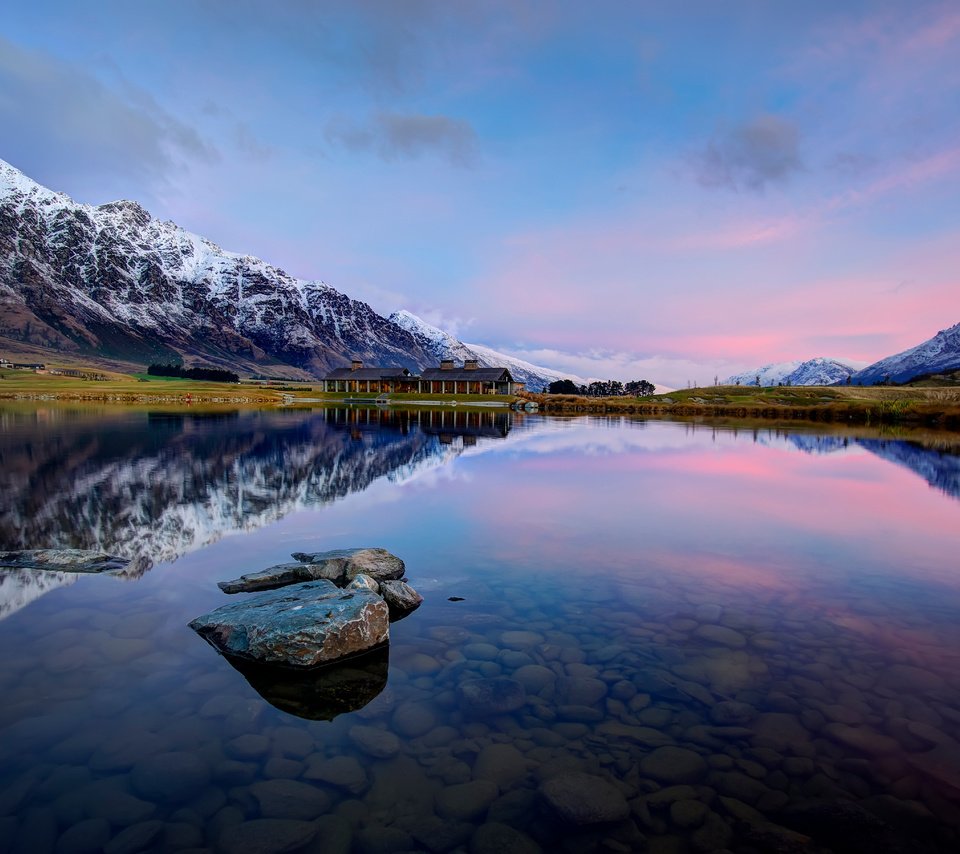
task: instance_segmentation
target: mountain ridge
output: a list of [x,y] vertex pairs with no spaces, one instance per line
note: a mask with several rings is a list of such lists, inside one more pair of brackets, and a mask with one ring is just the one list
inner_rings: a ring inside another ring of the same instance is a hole
[[[413,333],[322,281],[298,279],[258,257],[224,250],[212,241],[169,222],[155,219],[136,201],[122,200],[87,206],[41,185],[0,159],[0,337],[31,348],[54,349],[66,355],[140,364],[186,360],[252,373],[265,373],[304,379],[319,377],[357,357],[369,364],[400,365],[417,371],[436,364],[436,356]],[[534,369],[526,380],[544,383]]]
[[905,382],[921,375],[952,370],[960,368],[960,322],[952,326],[938,332],[929,339],[911,348],[881,359],[853,374],[852,382],[865,385],[877,384],[888,380],[894,382]]
[[747,371],[733,375],[725,380],[723,384],[732,385],[756,385],[759,376],[759,385],[763,387],[777,386],[781,383],[785,385],[831,385],[846,381],[856,369],[852,366],[838,360],[818,357],[807,360],[796,360],[769,364],[752,371]]

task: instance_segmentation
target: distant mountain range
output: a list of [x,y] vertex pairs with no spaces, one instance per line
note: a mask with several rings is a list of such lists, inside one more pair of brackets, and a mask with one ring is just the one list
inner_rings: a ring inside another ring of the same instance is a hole
[[940,331],[932,338],[914,347],[876,362],[855,373],[851,381],[856,384],[870,385],[889,380],[895,382],[904,382],[921,375],[960,369],[960,322],[947,329]]
[[724,380],[724,384],[733,385],[758,385],[767,387],[781,384],[786,385],[830,385],[844,381],[857,370],[849,365],[832,359],[822,358],[816,358],[805,361],[792,361],[770,364],[754,370],[736,374]]
[[63,355],[140,365],[181,360],[210,364],[239,371],[305,378],[318,377],[356,357],[370,364],[398,365],[417,370],[436,365],[438,358],[477,358],[485,364],[506,365],[534,389],[562,376],[489,349],[466,345],[403,312],[403,326],[320,281],[302,281],[253,256],[229,252],[171,222],[156,220],[136,202],[119,201],[97,206],[84,205],[40,185],[0,159],[0,339],[48,349]]
[[830,385],[846,383],[848,379],[852,384],[871,385],[888,381],[905,382],[919,376],[960,369],[960,324],[956,324],[915,347],[880,360],[859,370],[855,366],[832,359],[820,358],[771,364],[755,370],[736,374],[724,380],[724,384],[756,385],[758,380],[760,386],[793,385]]
[[[93,362],[114,361],[134,368],[153,362],[183,361],[223,367],[245,374],[263,374],[307,379],[321,376],[355,358],[370,364],[398,365],[419,371],[444,359],[477,359],[482,366],[507,366],[515,378],[535,390],[564,377],[583,385],[589,380],[525,362],[479,344],[467,344],[404,310],[386,317],[320,281],[300,280],[260,259],[228,251],[168,221],[158,221],[134,201],[118,201],[96,206],[84,205],[40,185],[0,159],[0,353],[13,343]],[[772,385],[827,385],[848,381],[869,385],[889,379],[900,383],[918,375],[960,368],[960,323],[913,348],[859,370],[847,363],[825,358],[773,364],[727,378],[728,383]]]

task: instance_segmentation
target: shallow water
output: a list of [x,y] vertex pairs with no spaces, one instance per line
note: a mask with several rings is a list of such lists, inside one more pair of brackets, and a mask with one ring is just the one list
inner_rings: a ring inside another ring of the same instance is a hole
[[[503,851],[956,851],[960,845],[960,466],[955,454],[885,437],[757,430],[737,433],[690,425],[610,419],[554,419],[498,413],[329,411],[172,416],[119,410],[19,407],[0,411],[0,548],[83,547],[136,558],[125,578],[0,570],[0,851],[106,850]],[[392,628],[388,656],[307,682],[243,675],[186,627],[191,618],[228,601],[215,582],[287,560],[290,552],[379,545],[401,555],[425,604]],[[523,704],[501,714],[463,684],[487,678]]]

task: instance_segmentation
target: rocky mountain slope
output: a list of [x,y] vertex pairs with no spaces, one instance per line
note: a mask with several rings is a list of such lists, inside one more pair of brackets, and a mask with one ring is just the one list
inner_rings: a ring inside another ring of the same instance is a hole
[[758,369],[734,375],[723,381],[726,385],[756,385],[758,375],[760,385],[766,387],[776,386],[781,383],[794,386],[812,385],[831,385],[843,382],[855,371],[854,367],[836,360],[824,358],[816,358],[804,361],[799,360],[770,364]]
[[471,359],[476,359],[481,367],[507,367],[516,381],[526,383],[527,390],[538,391],[553,381],[568,378],[579,384],[587,384],[587,380],[524,361],[482,345],[464,343],[408,311],[403,310],[390,314],[390,321],[411,333],[423,350],[432,354],[436,362],[445,359],[452,359],[458,363]]
[[914,347],[876,362],[853,374],[852,382],[865,385],[870,385],[886,381],[903,382],[919,375],[951,370],[960,368],[960,322],[950,328],[940,331],[932,338]]
[[[231,252],[168,221],[156,220],[136,202],[121,201],[95,206],[80,204],[62,194],[46,189],[0,159],[0,338],[70,354],[139,363],[185,359],[257,373],[318,377],[356,357],[370,364],[400,365],[416,370],[436,364],[438,356],[434,344],[320,281],[302,281],[258,258]],[[459,358],[474,358],[471,351],[452,338],[444,352]]]

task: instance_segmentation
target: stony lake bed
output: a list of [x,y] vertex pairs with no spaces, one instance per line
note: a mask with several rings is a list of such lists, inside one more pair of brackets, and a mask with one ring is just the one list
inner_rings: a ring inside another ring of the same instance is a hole
[[[0,691],[0,849],[14,851],[391,852],[395,851],[946,852],[960,847],[960,460],[951,445],[872,435],[725,429],[624,419],[563,419],[500,413],[412,413],[351,410],[170,416],[116,410],[24,407],[2,413],[0,548],[97,548],[132,560],[126,572],[87,576],[13,568],[0,571]],[[238,669],[188,628],[195,616],[235,600],[216,584],[311,551],[378,545],[400,556],[424,604],[390,626],[390,644],[375,655],[305,677]]]

